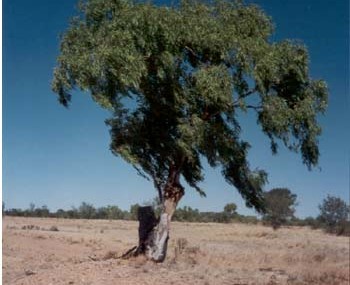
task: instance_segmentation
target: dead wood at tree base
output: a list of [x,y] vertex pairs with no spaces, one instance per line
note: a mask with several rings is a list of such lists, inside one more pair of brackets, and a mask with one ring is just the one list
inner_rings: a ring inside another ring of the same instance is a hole
[[131,257],[135,257],[139,255],[146,255],[146,251],[149,246],[152,242],[151,241],[153,235],[152,233],[157,224],[158,224],[158,220],[155,215],[153,208],[150,206],[143,207],[139,207],[138,211],[139,231],[138,229],[139,238],[139,242],[138,246],[133,247],[127,251],[121,256],[119,258],[123,259],[127,259]]
[[139,231],[139,243],[137,251],[138,254],[145,254],[148,248],[152,242],[152,234],[159,221],[158,220],[155,215],[153,208],[150,206],[147,206],[143,207],[139,207],[138,211]]
[[165,186],[164,193],[165,193],[161,213],[158,220],[151,206],[139,207],[138,211],[139,229],[139,242],[138,246],[131,249],[121,256],[123,258],[128,258],[132,256],[145,255],[150,260],[157,262],[163,262],[166,258],[169,236],[170,224],[172,216],[174,213],[177,205],[179,201],[184,194],[184,190],[177,180],[179,179],[175,177],[170,181],[173,181]]

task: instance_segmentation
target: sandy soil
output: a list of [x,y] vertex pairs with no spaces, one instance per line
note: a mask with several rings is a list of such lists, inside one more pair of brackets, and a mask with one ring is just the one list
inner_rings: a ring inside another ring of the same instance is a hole
[[31,284],[35,285],[46,284],[101,284],[105,285],[148,284],[152,285],[165,284],[200,284],[204,285],[225,284],[229,285],[242,284],[328,284],[349,284],[349,238],[327,235],[321,232],[304,228],[286,228],[276,231],[259,225],[227,224],[173,223],[167,259],[163,264],[156,264],[141,257],[126,260],[114,259],[137,243],[137,223],[126,221],[44,219],[4,217],[3,222],[3,284]]

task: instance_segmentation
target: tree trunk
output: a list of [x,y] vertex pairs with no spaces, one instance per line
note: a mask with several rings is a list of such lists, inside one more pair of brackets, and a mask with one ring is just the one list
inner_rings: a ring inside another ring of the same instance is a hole
[[184,189],[180,184],[173,180],[164,187],[164,197],[162,205],[162,210],[159,219],[158,224],[155,223],[155,218],[153,210],[148,207],[141,207],[138,217],[140,222],[139,229],[139,246],[136,254],[144,254],[151,260],[158,262],[163,262],[166,257],[170,226],[171,219],[175,211],[177,205],[179,201],[184,194]]
[[151,206],[147,206],[143,207],[139,207],[138,210],[139,232],[139,244],[135,253],[135,255],[144,254],[145,254],[148,238],[151,233],[158,222],[153,209]]

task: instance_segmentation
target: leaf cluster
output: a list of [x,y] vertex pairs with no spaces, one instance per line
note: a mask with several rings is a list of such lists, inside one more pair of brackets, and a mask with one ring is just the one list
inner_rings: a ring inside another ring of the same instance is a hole
[[294,218],[295,207],[297,204],[296,200],[298,195],[292,193],[288,188],[275,188],[264,193],[266,212],[263,217],[264,221],[272,225],[275,229],[279,227],[283,224],[285,224],[293,218]]
[[334,228],[338,225],[345,222],[350,220],[350,207],[345,201],[338,197],[328,195],[322,202],[319,206],[320,214],[318,217],[319,220],[326,225],[326,227],[330,228],[330,229]]

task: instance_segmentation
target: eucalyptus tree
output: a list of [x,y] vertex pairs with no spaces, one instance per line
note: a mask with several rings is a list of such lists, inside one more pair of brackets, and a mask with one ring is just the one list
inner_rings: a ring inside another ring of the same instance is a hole
[[349,236],[350,228],[350,207],[345,201],[338,197],[328,195],[322,202],[319,206],[320,213],[317,219],[324,225],[326,231],[341,234],[347,230]]
[[308,70],[308,51],[301,43],[289,40],[272,43],[273,25],[270,18],[257,6],[227,0],[207,1],[185,0],[170,6],[158,6],[149,2],[145,3],[126,0],[89,0],[80,4],[80,11],[62,36],[60,50],[52,84],[53,91],[58,94],[59,102],[65,106],[69,105],[73,89],[77,88],[87,92],[103,108],[110,110],[111,116],[106,122],[110,129],[111,139],[110,149],[113,153],[132,165],[139,174],[153,182],[162,204],[162,213],[157,226],[150,232],[145,254],[151,259],[161,262],[165,258],[169,233],[169,223],[179,201],[185,192],[183,180],[201,195],[206,195],[199,185],[204,178],[202,160],[206,158],[210,166],[219,168],[226,181],[237,189],[249,207],[254,207],[259,213],[264,211],[263,193],[262,188],[267,179],[267,173],[260,169],[251,169],[247,160],[250,144],[242,139],[238,115],[250,111],[256,113],[257,123],[270,140],[272,153],[277,153],[279,143],[301,154],[304,163],[310,168],[317,165],[319,153],[318,140],[321,130],[317,120],[318,113],[324,112],[327,104],[327,88],[324,81],[311,79]]
[[238,213],[236,211],[237,209],[237,205],[233,203],[229,203],[225,205],[224,209],[224,213],[228,214],[228,215],[232,216]]
[[266,211],[263,216],[263,220],[269,224],[275,229],[278,229],[281,225],[285,224],[293,218],[294,218],[295,207],[297,206],[297,195],[292,193],[288,188],[275,188],[264,193]]

